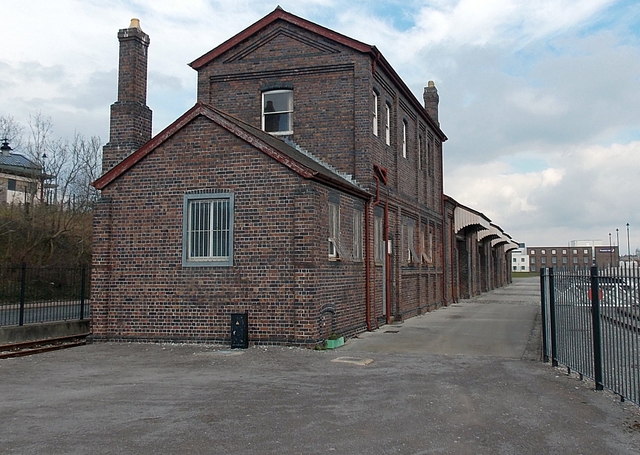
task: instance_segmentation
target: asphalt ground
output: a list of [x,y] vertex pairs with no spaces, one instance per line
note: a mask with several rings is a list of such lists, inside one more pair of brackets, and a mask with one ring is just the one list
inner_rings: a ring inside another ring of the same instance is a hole
[[0,454],[327,454],[640,454],[640,408],[605,391],[595,391],[592,384],[538,361],[539,349],[537,280],[516,280],[511,286],[348,340],[344,348],[320,351],[281,347],[252,347],[246,350],[231,350],[222,346],[155,344],[99,343],[60,351],[0,361]]

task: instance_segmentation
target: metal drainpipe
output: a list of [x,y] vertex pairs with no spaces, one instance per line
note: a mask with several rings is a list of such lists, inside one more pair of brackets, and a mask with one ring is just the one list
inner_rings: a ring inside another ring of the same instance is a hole
[[386,266],[386,274],[385,278],[386,282],[386,300],[385,304],[386,308],[386,324],[391,324],[391,256],[389,252],[389,227],[388,206],[389,204],[388,199],[385,201],[384,212],[384,227],[385,247],[385,251],[384,258]]
[[[375,198],[372,204],[372,209],[378,206],[380,202],[379,190],[380,186],[380,180],[378,176],[374,174],[373,176],[376,182],[376,191]],[[370,282],[371,281],[367,280],[367,288],[368,294],[371,289],[372,295],[372,300],[375,301],[375,286],[371,286]],[[370,306],[372,301],[368,301],[369,305],[367,308],[368,315],[367,322],[368,326],[368,330],[371,330],[370,325],[370,318],[372,312]],[[377,319],[376,317],[376,328],[378,328]],[[375,245],[374,247],[374,256],[375,254]]]
[[365,203],[365,305],[366,323],[367,331],[372,331],[371,320],[371,287],[370,283],[371,273],[370,263],[371,257],[370,234],[370,219],[369,214],[371,211],[370,202],[368,199]]

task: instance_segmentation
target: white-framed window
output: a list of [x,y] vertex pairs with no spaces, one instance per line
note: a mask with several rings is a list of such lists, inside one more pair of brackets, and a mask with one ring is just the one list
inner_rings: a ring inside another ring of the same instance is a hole
[[424,245],[421,254],[422,262],[428,264],[433,262],[433,241],[434,241],[432,228],[429,226],[425,226],[424,231]]
[[233,264],[233,227],[234,199],[232,193],[198,193],[198,194],[185,194],[183,206],[183,266],[229,266]]
[[391,143],[390,130],[391,112],[391,108],[389,104],[385,104],[385,141],[386,145],[390,145]]
[[262,129],[266,132],[276,135],[284,135],[293,133],[293,90],[273,90],[262,93],[263,102]]
[[554,249],[552,249],[551,252],[552,255],[555,255],[556,254],[556,250]]
[[403,120],[402,125],[402,154],[403,158],[407,158],[407,122]]
[[328,254],[330,258],[336,259],[340,257],[339,239],[340,229],[340,215],[339,204],[330,201],[328,206],[329,210],[329,221]]
[[535,250],[530,250],[530,254],[533,255],[537,254],[536,253]]
[[384,259],[385,245],[384,239],[383,218],[381,214],[376,214],[374,218],[374,259],[376,264],[382,264]]
[[574,255],[577,255],[578,253],[576,249],[573,249],[572,252]]
[[588,249],[584,249],[583,252],[583,254],[589,254],[589,250]]
[[546,250],[542,249],[541,252],[541,254],[545,255],[546,254]]
[[379,123],[378,114],[378,103],[379,99],[378,95],[374,90],[373,92],[373,125],[372,123],[373,130],[373,134],[376,136],[380,135],[379,134],[379,128],[378,121]]
[[405,262],[408,264],[413,264],[418,262],[418,256],[415,247],[415,233],[414,224],[412,220],[405,220],[403,228],[404,233],[405,255]]
[[353,213],[353,235],[352,256],[353,260],[357,261],[361,261],[363,258],[363,212],[356,210]]

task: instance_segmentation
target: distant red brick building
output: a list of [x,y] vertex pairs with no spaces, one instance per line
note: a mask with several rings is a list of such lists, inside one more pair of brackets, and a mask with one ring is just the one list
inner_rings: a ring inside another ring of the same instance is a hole
[[[120,72],[118,101],[112,105],[110,142],[104,147],[104,175],[94,183],[103,195],[96,211],[93,286],[93,332],[96,339],[128,339],[228,341],[230,314],[248,312],[250,342],[313,345],[335,332],[348,336],[433,309],[461,296],[453,292],[453,274],[445,260],[457,247],[451,239],[453,225],[443,216],[442,143],[447,140],[438,123],[438,94],[432,82],[425,89],[422,105],[377,49],[278,9],[190,64],[198,73],[197,104],[159,134],[151,139],[151,113],[146,106],[146,50],[150,40],[136,22],[120,32]],[[506,280],[489,279],[483,288],[505,284]]]

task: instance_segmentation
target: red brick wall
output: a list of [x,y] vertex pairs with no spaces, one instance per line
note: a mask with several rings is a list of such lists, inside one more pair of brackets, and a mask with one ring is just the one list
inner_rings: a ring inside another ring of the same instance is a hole
[[[256,343],[312,344],[326,336],[317,326],[329,308],[334,316],[332,331],[355,333],[364,329],[364,264],[348,260],[332,263],[327,258],[328,223],[325,223],[328,192],[322,185],[306,180],[204,118],[198,118],[158,148],[103,191],[103,199],[95,216],[96,243],[93,280],[94,335],[98,338],[125,339],[228,340],[230,313],[249,311],[249,340]],[[232,192],[235,198],[234,225],[234,267],[182,267],[182,210],[184,193],[203,188]],[[344,236],[350,237],[352,197],[340,194]]]

